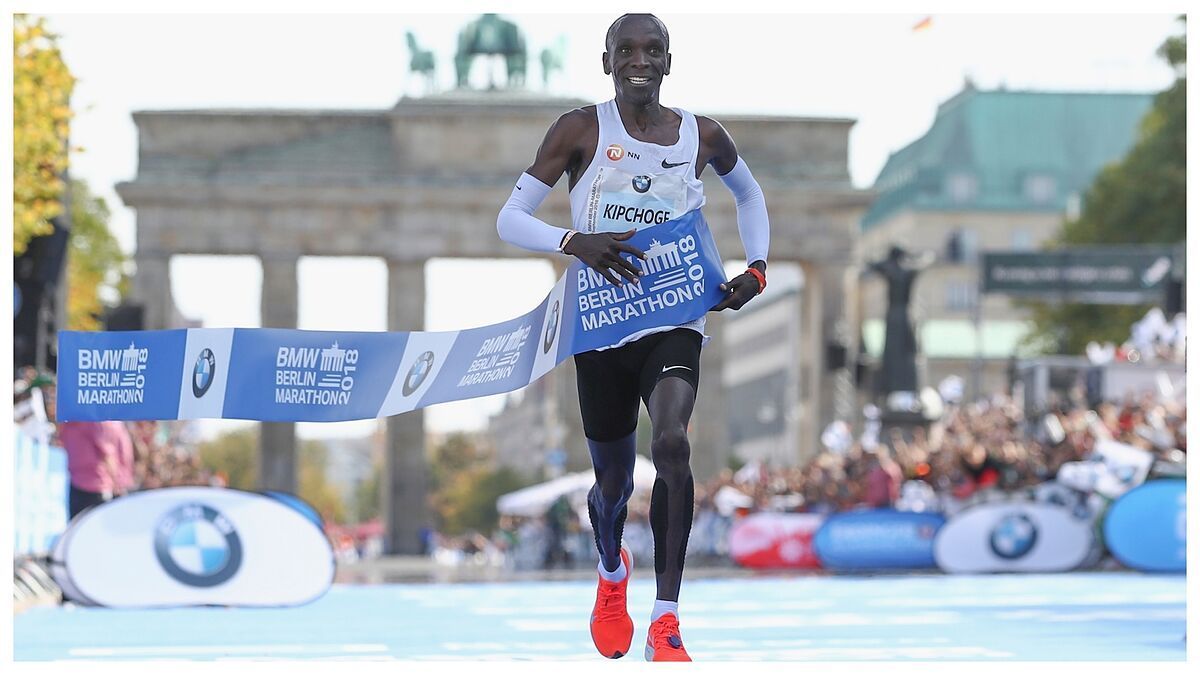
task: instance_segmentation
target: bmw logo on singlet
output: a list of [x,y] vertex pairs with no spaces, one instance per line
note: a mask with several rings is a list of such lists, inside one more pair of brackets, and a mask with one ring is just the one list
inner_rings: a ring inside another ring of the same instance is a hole
[[205,348],[200,353],[193,370],[192,387],[193,395],[197,398],[203,397],[207,392],[211,386],[215,378],[216,363],[214,354],[211,349]]
[[426,351],[419,356],[410,369],[405,379],[402,390],[403,396],[408,396],[414,393],[426,379],[433,368],[435,357],[433,351]]
[[632,178],[632,185],[635,191],[639,193],[645,193],[650,189],[651,183],[651,178],[646,175],[639,175]]
[[548,353],[554,342],[560,317],[560,302],[556,300],[551,310],[551,316],[545,334],[543,344],[543,354]]
[[193,503],[180,506],[164,516],[155,528],[154,545],[157,560],[168,575],[180,583],[194,587],[212,587],[227,581],[237,573],[242,561],[242,546],[238,535],[231,522],[216,510],[206,505]]
[[1033,549],[1038,537],[1038,529],[1030,517],[1021,513],[1005,516],[993,529],[989,541],[991,550],[999,557],[1010,560],[1014,560],[1025,556]]

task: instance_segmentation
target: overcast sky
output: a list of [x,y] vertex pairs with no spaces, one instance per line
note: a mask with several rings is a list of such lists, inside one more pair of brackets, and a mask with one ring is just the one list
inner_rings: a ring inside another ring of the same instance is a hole
[[[1174,15],[933,15],[927,29],[913,30],[927,14],[853,15],[692,15],[662,12],[670,33],[674,68],[664,84],[662,102],[716,117],[731,113],[847,117],[858,120],[850,137],[849,160],[853,184],[868,188],[889,155],[929,129],[938,104],[959,91],[968,76],[978,87],[1067,91],[1155,92],[1171,84],[1173,74],[1155,52],[1166,37],[1181,31]],[[453,85],[452,59],[457,31],[474,15],[95,15],[50,13],[49,26],[60,35],[65,61],[78,80],[73,102],[72,141],[83,149],[72,157],[71,174],[87,181],[113,208],[112,227],[126,251],[133,252],[135,219],[112,188],[136,175],[137,142],[132,111],[192,108],[280,108],[387,109],[404,95],[420,93],[420,82],[409,74],[405,31],[412,30],[423,47],[434,50],[442,88]],[[447,330],[510,319],[537,304],[555,281],[547,263],[436,260],[427,265],[427,330]],[[300,270],[300,328],[341,330],[386,330],[385,270],[381,259],[302,259]],[[552,80],[548,92],[596,101],[612,97],[611,80],[599,69],[604,33],[614,14],[507,15],[524,29],[530,53],[528,87],[542,89],[541,70],[536,58],[541,49],[564,38],[567,49],[564,72]],[[180,310],[210,326],[258,326],[260,271],[255,260],[188,256],[173,261],[173,290]],[[435,406],[425,418],[433,430],[480,428],[500,398]],[[353,435],[369,432],[373,422],[300,426],[302,436]],[[486,64],[478,62],[471,75],[477,84],[486,80]],[[494,236],[494,222],[480,222],[480,236]],[[487,284],[498,273],[511,283]],[[512,177],[533,158],[533,146]]]

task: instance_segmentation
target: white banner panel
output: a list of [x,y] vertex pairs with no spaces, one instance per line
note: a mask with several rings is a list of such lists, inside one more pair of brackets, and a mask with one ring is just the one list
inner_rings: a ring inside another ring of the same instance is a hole
[[103,606],[137,608],[206,605],[251,606],[288,606],[311,602],[327,592],[335,573],[332,547],[319,527],[294,508],[268,496],[235,490],[200,487],[180,487],[134,493],[94,508],[80,515],[71,525],[59,553],[69,584],[84,598]]
[[[52,578],[62,591],[64,598],[79,605],[90,606],[96,604],[83,595],[74,585],[66,571],[64,561],[64,553],[73,531],[69,525],[66,530],[56,541],[51,553],[49,570]],[[78,518],[71,523],[78,522]]]
[[232,345],[234,337],[234,328],[218,329],[190,329],[187,334],[183,363],[184,367],[179,398],[179,419],[222,418],[227,383],[229,378],[228,366],[231,362]]
[[1061,572],[1076,568],[1086,560],[1094,542],[1090,516],[1080,519],[1068,508],[1054,504],[1027,502],[1004,502],[978,505],[961,512],[940,529],[934,543],[934,553],[937,564],[944,571],[954,573],[1010,572]]
[[421,398],[436,379],[459,334],[458,330],[447,332],[414,332],[410,334],[400,365],[380,411],[379,416],[391,416],[412,410],[418,407]]
[[543,317],[543,322],[537,343],[538,347],[531,375],[531,381],[538,379],[555,367],[559,361],[559,347],[560,339],[565,332],[564,321],[568,309],[563,304],[566,300],[565,296],[566,284],[571,275],[563,274],[558,281],[547,299],[547,310]]

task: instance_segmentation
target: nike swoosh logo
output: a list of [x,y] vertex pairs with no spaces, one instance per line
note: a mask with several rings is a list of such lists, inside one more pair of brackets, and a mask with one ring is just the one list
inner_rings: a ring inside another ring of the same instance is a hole
[[678,163],[668,163],[666,159],[662,159],[662,168],[668,169],[680,166],[687,164],[686,161]]
[[674,366],[664,367],[661,372],[666,372],[673,369],[681,368],[691,370],[691,368],[686,366],[680,365],[676,365]]
[[516,185],[516,189],[518,190],[522,190],[522,187],[520,185]]

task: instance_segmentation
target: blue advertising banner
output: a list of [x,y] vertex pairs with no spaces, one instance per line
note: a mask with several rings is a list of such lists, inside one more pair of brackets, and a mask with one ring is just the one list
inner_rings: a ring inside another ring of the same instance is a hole
[[1181,479],[1162,479],[1148,482],[1122,496],[1108,510],[1103,525],[1103,535],[1106,546],[1118,561],[1130,568],[1150,572],[1186,572],[1186,481]]
[[936,568],[933,543],[937,532],[946,521],[942,514],[906,512],[891,510],[871,510],[835,514],[828,518],[814,537],[814,549],[824,568],[838,570],[893,569]]
[[614,285],[576,259],[545,300],[528,314],[499,324],[457,331],[369,333],[262,329],[198,329],[128,332],[59,332],[58,419],[69,421],[225,418],[265,421],[341,421],[384,417],[439,403],[513,391],[537,379],[571,355],[612,345],[643,329],[679,325],[701,317],[725,296],[717,286],[725,281],[722,261],[703,216],[697,209],[676,219],[641,229],[627,242],[647,253],[645,261],[629,257],[644,273],[637,284]]

